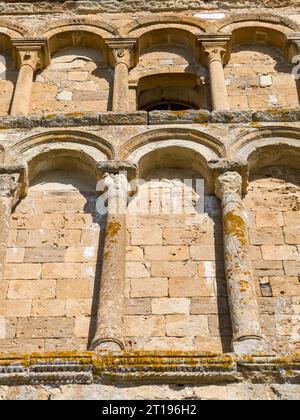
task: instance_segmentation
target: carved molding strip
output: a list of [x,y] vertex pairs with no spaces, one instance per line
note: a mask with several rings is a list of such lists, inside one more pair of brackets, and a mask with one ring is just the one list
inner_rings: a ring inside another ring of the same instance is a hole
[[282,358],[263,356],[246,356],[238,358],[233,355],[223,355],[201,354],[194,352],[183,353],[175,352],[158,353],[154,352],[132,352],[110,353],[100,356],[93,352],[60,352],[56,353],[50,353],[26,355],[14,355],[4,354],[0,355],[0,385],[75,384],[106,383],[146,383],[153,382],[176,383],[179,379],[181,383],[214,384],[228,382],[241,382],[245,381],[259,383],[264,383],[268,380],[274,383],[299,383],[300,377],[300,356],[293,356]]
[[79,13],[99,13],[103,12],[107,13],[134,12],[154,12],[171,11],[204,10],[208,11],[222,9],[246,9],[258,7],[261,8],[272,8],[295,7],[300,5],[299,0],[241,0],[169,0],[73,0],[59,1],[12,0],[8,1],[0,1],[0,14],[21,14],[44,13],[56,13],[68,10]]

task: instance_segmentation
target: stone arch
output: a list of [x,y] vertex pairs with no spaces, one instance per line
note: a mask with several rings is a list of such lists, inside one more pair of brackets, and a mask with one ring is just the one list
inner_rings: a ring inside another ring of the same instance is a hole
[[290,33],[294,31],[299,31],[299,24],[292,20],[286,17],[271,14],[261,13],[258,15],[254,13],[242,13],[238,14],[235,14],[229,17],[224,18],[218,22],[213,23],[209,31],[226,32],[230,32],[238,27],[249,26],[252,24],[259,26],[268,26],[278,30],[284,33]]
[[[299,128],[291,127],[270,126],[270,127],[260,129],[259,131],[249,132],[239,137],[235,143],[231,152],[231,156],[236,156],[240,159],[249,161],[250,166],[255,167],[255,156],[259,155],[261,151],[271,152],[274,148],[274,153],[279,150],[284,151],[285,147],[287,151],[293,149],[296,153],[300,152],[300,132]],[[294,162],[297,162],[296,158]],[[272,159],[271,154],[270,157]]]
[[184,29],[192,34],[196,34],[206,32],[209,24],[205,21],[191,17],[162,16],[161,17],[157,16],[157,17],[146,18],[140,19],[138,18],[131,22],[123,26],[120,31],[122,35],[127,36],[135,37],[139,37],[149,31],[156,29],[164,29],[173,28]]
[[134,137],[121,146],[119,153],[120,159],[130,159],[136,151],[143,146],[147,145],[151,146],[154,142],[162,142],[169,141],[173,139],[178,139],[183,142],[188,141],[195,145],[198,145],[203,148],[203,155],[206,159],[208,161],[214,158],[226,157],[227,153],[223,142],[215,137],[203,132],[194,129],[174,128],[167,129],[162,129],[152,130]]
[[94,21],[87,18],[82,17],[78,18],[66,19],[60,21],[52,22],[46,24],[42,26],[38,29],[38,33],[48,38],[50,38],[60,33],[67,31],[81,30],[85,30],[99,36],[104,37],[111,37],[119,34],[118,30],[115,26],[110,23],[101,21]]
[[[94,282],[100,275],[102,262],[102,219],[97,210],[97,187],[98,176],[97,163],[113,156],[102,140],[94,136],[76,132],[63,133],[53,132],[48,139],[47,134],[34,136],[19,143],[14,150],[16,154],[13,161],[23,162],[27,164],[29,186],[27,194],[15,209],[11,220],[20,236],[19,244],[23,244],[26,257],[18,266],[22,271],[28,261],[32,263],[39,261],[40,273],[34,272],[30,275],[32,280],[42,280],[47,288],[47,297],[55,308],[44,313],[45,325],[52,324],[54,329],[69,330],[65,333],[53,336],[45,326],[44,333],[45,340],[53,338],[52,345],[68,350],[69,345],[65,340],[66,335],[72,340],[75,350],[86,350],[88,346],[89,329],[92,317],[92,303]],[[60,304],[66,305],[68,299],[80,300],[77,292],[80,288],[85,290],[81,295],[86,308],[86,320],[83,334],[78,338],[76,333],[75,318],[64,310]],[[32,334],[31,338],[33,347],[36,351],[41,350],[39,340]],[[35,285],[33,281],[32,289],[26,292],[29,300],[33,303],[36,295],[34,291]],[[27,237],[20,231],[24,229],[31,234]],[[46,343],[42,350],[49,350]],[[29,323],[34,322],[31,317]]]
[[66,131],[53,131],[45,133],[41,133],[22,140],[13,146],[6,157],[5,162],[11,164],[19,162],[27,164],[39,155],[52,150],[59,154],[67,151],[71,154],[74,153],[77,157],[90,162],[89,164],[94,170],[98,161],[113,159],[115,153],[113,148],[108,142],[101,138],[92,134],[78,131],[68,130]]
[[194,165],[207,178],[209,190],[211,187],[211,181],[207,165],[210,160],[226,156],[226,151],[223,144],[217,139],[211,136],[196,130],[190,130],[178,128],[163,130],[164,129],[155,130],[136,136],[123,145],[119,153],[121,159],[126,159],[133,163],[138,164],[141,159],[146,155],[153,152],[158,151],[158,155],[160,154],[159,150],[165,150],[174,148],[176,152],[181,148],[187,154],[193,154],[195,157]]
[[[262,288],[267,288],[269,295],[273,297],[274,302],[279,302],[282,299],[292,299],[299,296],[298,262],[299,258],[298,248],[299,244],[300,184],[300,156],[299,129],[279,127],[267,127],[258,132],[246,135],[247,140],[237,153],[249,161],[249,176],[248,191],[243,201],[244,207],[249,216],[249,235],[252,252],[251,256],[255,273],[256,288],[259,297],[264,294]],[[274,315],[268,319],[273,324],[274,332],[267,331],[266,322],[262,323],[262,333],[268,336],[269,342],[283,355],[295,351],[296,345],[293,331],[297,331],[296,326],[286,333],[286,339],[284,343],[276,332],[280,321],[280,311],[277,304]],[[294,317],[291,313],[290,317],[285,317],[285,322],[294,324]],[[260,315],[264,317],[263,312],[260,307]]]
[[0,37],[2,33],[3,34],[5,34],[9,37],[12,38],[21,38],[25,36],[30,34],[30,30],[24,26],[20,24],[9,22],[4,19],[0,19]]

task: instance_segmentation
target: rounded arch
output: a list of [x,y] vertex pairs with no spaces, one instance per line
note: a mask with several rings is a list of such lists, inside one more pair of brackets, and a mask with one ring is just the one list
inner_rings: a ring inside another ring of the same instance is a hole
[[196,34],[206,32],[209,25],[206,21],[191,17],[164,16],[160,17],[158,16],[154,18],[152,17],[139,19],[139,18],[125,25],[121,28],[120,33],[125,36],[138,37],[152,30],[157,29],[164,29],[173,28],[184,29],[192,34]]
[[[251,171],[257,168],[269,166],[271,164],[277,164],[300,167],[300,129],[292,127],[278,127],[274,126],[272,127],[262,128],[261,130],[248,133],[239,137],[236,142],[233,149],[233,155],[236,155],[240,159],[247,160]],[[294,159],[290,159],[292,155]]]
[[97,162],[100,161],[113,159],[115,155],[113,147],[105,140],[93,134],[89,133],[71,130],[67,131],[54,131],[38,134],[24,139],[12,146],[6,156],[5,163],[21,163],[28,164],[39,156],[50,151],[54,151],[58,155],[64,154],[67,152],[76,155],[77,159],[80,159],[90,163],[88,165],[96,170]]
[[226,157],[226,150],[222,141],[206,133],[194,129],[176,128],[170,128],[168,129],[158,129],[149,131],[132,138],[121,147],[119,154],[120,159],[129,160],[136,163],[142,147],[146,150],[153,150],[158,147],[168,143],[177,142],[177,145],[182,144],[189,145],[194,148],[198,146],[199,150],[202,150],[201,154],[204,156],[207,162],[210,160],[215,158]]
[[30,34],[30,30],[24,26],[19,24],[13,23],[3,19],[0,19],[0,37],[2,35],[1,34],[5,34],[10,38],[21,38],[25,36]]
[[285,142],[276,143],[266,142],[255,150],[248,156],[249,170],[250,175],[255,172],[261,169],[267,168],[271,166],[276,166],[287,167],[293,169],[300,170],[300,146],[287,139],[287,141]]
[[51,22],[44,25],[39,28],[38,31],[42,36],[49,38],[60,33],[72,30],[84,30],[95,34],[102,37],[111,37],[115,35],[119,35],[118,29],[110,23],[101,21],[94,21],[90,19],[86,18],[74,18],[72,19],[66,19],[59,21]]
[[214,22],[212,26],[214,31],[215,30],[218,32],[232,32],[234,29],[245,26],[251,26],[252,24],[255,26],[268,26],[283,33],[290,33],[294,31],[299,31],[300,25],[291,19],[281,16],[271,14],[261,13],[258,15],[254,13],[242,13],[240,14],[236,14],[226,18],[222,19],[218,22]]
[[46,37],[49,41],[50,54],[52,55],[59,50],[64,48],[77,46],[82,47],[100,48],[107,56],[107,47],[104,41],[105,38],[110,38],[118,34],[118,32],[116,28],[110,24],[102,22],[94,22],[84,18],[65,20],[51,24],[49,24],[39,30],[42,34],[42,36]]
[[168,45],[179,46],[186,49],[191,51],[195,56],[199,55],[197,48],[197,39],[194,33],[192,33],[185,28],[173,27],[168,25],[167,27],[157,28],[153,28],[137,36],[139,40],[138,46],[140,55],[141,55],[148,50],[163,45]]

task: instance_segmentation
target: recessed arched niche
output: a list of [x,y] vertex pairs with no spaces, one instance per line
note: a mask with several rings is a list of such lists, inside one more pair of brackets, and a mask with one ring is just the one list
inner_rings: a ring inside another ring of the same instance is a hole
[[281,144],[259,147],[249,155],[250,174],[249,179],[248,193],[244,200],[244,204],[248,215],[249,225],[250,251],[253,266],[263,331],[267,338],[271,348],[284,355],[290,353],[297,352],[299,344],[299,324],[298,309],[300,288],[299,281],[300,212],[300,186],[299,151],[297,147]]
[[[16,320],[18,332],[13,342],[14,350],[21,353],[23,340],[30,343],[32,351],[87,350],[93,321],[93,303],[95,279],[96,287],[101,276],[104,225],[102,219],[98,217],[96,206],[98,195],[96,188],[97,181],[96,162],[92,157],[81,151],[62,149],[49,149],[30,157],[27,163],[29,184],[27,196],[18,205],[11,216],[9,241],[6,260],[7,299],[22,304],[23,315]],[[43,339],[39,333],[43,329]]]
[[[125,307],[124,332],[133,349],[153,350],[172,347],[173,350],[189,350],[225,352],[230,351],[231,341],[231,328],[223,266],[221,215],[219,201],[207,190],[207,162],[203,155],[188,147],[188,144],[174,145],[170,139],[155,146],[151,143],[136,150],[128,159],[138,164],[140,181],[138,193],[132,197],[128,210],[127,222],[128,234],[127,265],[127,297],[131,303],[131,307],[137,307],[138,301],[142,296],[145,300],[140,315],[145,315],[143,328],[137,323],[132,322],[132,313]],[[147,299],[152,307],[152,316],[147,316]],[[206,314],[207,303],[211,305],[212,313]],[[154,327],[156,334],[150,332]]]
[[107,58],[107,49],[102,37],[93,33],[81,30],[69,30],[54,35],[49,39],[49,43],[51,56],[51,62],[48,67],[37,72],[34,83],[31,101],[31,113],[36,114],[40,114],[42,109],[44,113],[64,113],[81,112],[106,111],[111,107],[111,93],[113,78],[113,69],[108,65]]

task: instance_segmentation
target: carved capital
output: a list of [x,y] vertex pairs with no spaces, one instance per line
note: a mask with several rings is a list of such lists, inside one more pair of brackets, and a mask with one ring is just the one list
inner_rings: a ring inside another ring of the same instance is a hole
[[242,179],[241,175],[237,172],[226,172],[218,177],[215,181],[215,195],[223,201],[225,195],[228,194],[236,194],[240,196],[241,196],[242,192]]
[[103,176],[104,173],[113,174],[118,174],[122,172],[126,172],[127,174],[128,180],[130,180],[136,177],[137,175],[137,166],[129,162],[125,161],[115,160],[110,160],[112,161],[108,161],[98,162],[97,166],[99,173],[100,176]]
[[121,63],[126,65],[129,68],[133,67],[137,62],[137,39],[131,38],[122,38],[118,39],[107,39],[105,42],[109,49],[109,61],[111,66],[114,67]]
[[243,160],[237,160],[225,158],[219,158],[221,159],[212,160],[208,162],[208,167],[210,171],[211,187],[210,189],[212,193],[215,192],[215,188],[217,179],[222,175],[228,172],[236,172],[241,175],[242,181],[242,193],[244,196],[247,192],[249,171],[248,170],[248,162]]
[[12,208],[17,204],[19,200],[25,196],[27,192],[28,183],[27,172],[26,167],[21,165],[15,165],[11,166],[7,165],[0,165],[0,198],[8,198],[12,200]]
[[198,41],[201,46],[201,51],[202,61],[207,65],[214,61],[222,62],[222,64],[226,64],[229,61],[230,53],[229,47],[230,35],[216,34],[210,34],[208,35],[202,35],[198,37]]
[[12,39],[13,49],[13,53],[15,64],[19,68],[25,65],[31,66],[34,71],[41,68],[45,67],[50,64],[50,54],[49,50],[48,41],[46,38],[29,38],[25,39]]

